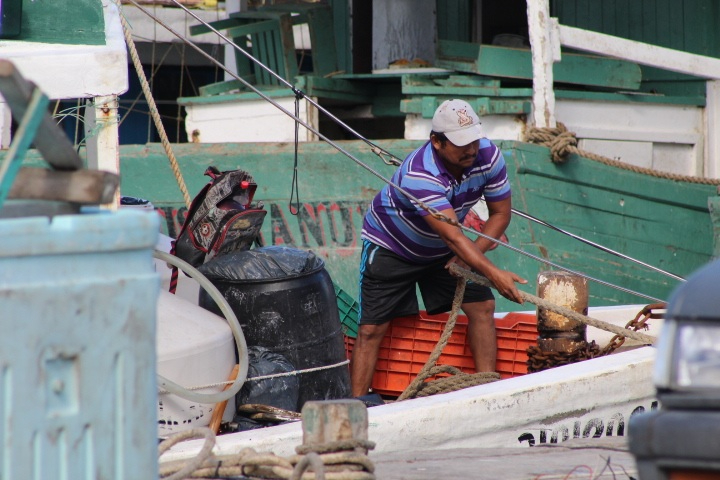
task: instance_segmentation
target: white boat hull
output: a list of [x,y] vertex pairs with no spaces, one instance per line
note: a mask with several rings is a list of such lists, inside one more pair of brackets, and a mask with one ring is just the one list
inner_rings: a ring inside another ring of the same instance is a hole
[[[534,444],[560,442],[572,438],[619,436],[625,435],[629,418],[633,413],[657,407],[651,373],[655,352],[654,347],[643,347],[612,355],[445,394],[393,403],[369,409],[369,438],[377,444],[374,452],[485,447],[526,447]],[[250,446],[258,451],[271,451],[279,455],[291,455],[302,442],[302,430],[300,422],[217,437],[216,454],[232,454]],[[190,441],[175,447],[163,457],[163,461],[193,457],[200,449],[203,441]]]

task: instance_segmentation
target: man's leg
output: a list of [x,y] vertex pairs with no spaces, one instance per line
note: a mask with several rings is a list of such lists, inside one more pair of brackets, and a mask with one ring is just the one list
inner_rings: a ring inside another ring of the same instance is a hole
[[462,304],[461,308],[468,318],[468,342],[474,359],[475,367],[477,372],[496,372],[497,342],[494,317],[495,300],[488,300],[480,302],[466,303]]
[[356,339],[353,348],[350,366],[351,376],[351,388],[353,398],[367,394],[370,387],[375,370],[380,344],[389,326],[389,322],[378,325],[360,325]]

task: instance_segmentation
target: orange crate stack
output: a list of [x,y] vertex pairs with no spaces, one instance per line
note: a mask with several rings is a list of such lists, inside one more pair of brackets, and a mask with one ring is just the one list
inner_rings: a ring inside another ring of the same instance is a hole
[[[399,317],[393,320],[381,344],[375,373],[372,384],[373,391],[382,395],[399,396],[424,366],[437,343],[448,319],[449,314],[430,315],[423,311],[418,316]],[[537,323],[536,316],[532,314],[510,313],[504,317],[496,320],[496,328],[498,349],[496,371],[504,378],[514,377],[527,373],[527,348],[537,343]],[[467,316],[459,315],[453,332],[437,363],[441,365],[451,365],[467,373],[474,373],[474,363],[467,341]],[[345,341],[347,356],[351,355],[354,339],[346,336]]]

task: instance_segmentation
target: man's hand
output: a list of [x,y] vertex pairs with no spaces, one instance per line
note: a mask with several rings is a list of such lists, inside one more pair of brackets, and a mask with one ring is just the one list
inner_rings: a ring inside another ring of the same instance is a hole
[[496,273],[487,277],[493,284],[498,292],[504,297],[519,304],[523,304],[524,301],[519,290],[516,288],[515,283],[526,284],[528,281],[520,277],[516,274],[512,272],[498,269]]

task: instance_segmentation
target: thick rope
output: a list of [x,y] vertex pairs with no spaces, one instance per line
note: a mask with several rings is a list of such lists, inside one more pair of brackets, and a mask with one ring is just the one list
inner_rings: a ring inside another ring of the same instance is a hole
[[[454,391],[473,386],[499,380],[500,376],[495,372],[480,372],[473,374],[467,374],[454,367],[448,366],[435,366],[450,337],[455,326],[464,294],[467,279],[484,286],[494,288],[493,284],[486,278],[454,264],[449,269],[451,273],[459,277],[450,315],[441,336],[425,364],[417,376],[399,396],[398,401]],[[656,338],[583,315],[567,308],[553,304],[539,297],[519,291],[523,300],[534,304],[543,309],[554,312],[581,323],[614,333],[646,344],[653,344]],[[440,373],[449,373],[453,376],[438,379],[426,383],[427,379]]]
[[440,365],[432,368],[430,372],[432,376],[442,373],[448,373],[452,376],[445,377],[422,383],[412,398],[426,397],[440,393],[446,393],[500,380],[500,375],[496,372],[480,372],[469,374],[449,365]]
[[161,140],[164,149],[170,161],[171,166],[177,182],[184,199],[186,207],[189,208],[191,203],[191,199],[189,194],[177,160],[174,154],[160,117],[159,113],[146,77],[133,39],[127,22],[119,4],[116,5],[121,12],[120,18],[123,29],[124,35],[133,64],[135,68],[144,94],[148,103],[149,110]]
[[414,380],[408,386],[396,400],[400,401],[417,397],[458,390],[464,388],[499,380],[499,375],[494,372],[481,372],[474,374],[467,374],[456,369],[450,372],[454,376],[438,379],[431,382],[424,382],[429,378],[441,372],[449,372],[443,367],[436,367],[437,361],[448,342],[456,323],[464,295],[466,284],[465,278],[458,278],[456,290],[451,312],[441,336],[425,364]]
[[299,454],[285,458],[271,453],[258,452],[250,448],[245,448],[236,454],[213,456],[211,452],[215,442],[215,435],[210,429],[202,428],[177,433],[162,443],[159,448],[160,455],[179,442],[201,436],[206,437],[206,442],[197,456],[187,461],[182,460],[161,463],[159,470],[160,478],[166,480],[179,480],[187,478],[219,479],[232,478],[249,478],[303,480],[375,480],[374,465],[367,455],[367,450],[375,447],[374,442],[363,440],[349,440],[320,444],[302,445],[295,448]]
[[714,179],[663,172],[648,168],[636,166],[586,151],[577,147],[578,141],[574,132],[568,131],[564,124],[558,122],[556,128],[547,128],[529,127],[525,134],[525,141],[542,145],[551,149],[553,163],[563,163],[569,154],[573,153],[607,165],[651,176],[685,182],[712,185],[720,185],[720,179]]
[[212,456],[212,449],[215,443],[215,434],[211,429],[202,427],[181,432],[166,440],[161,443],[158,448],[158,455],[160,456],[176,444],[185,440],[204,437],[205,441],[202,448],[198,454],[171,474],[165,477],[168,480],[182,480],[188,476],[202,465],[207,460]]
[[[557,313],[572,320],[600,329],[608,331],[645,344],[653,344],[656,339],[652,336],[630,330],[596,319],[581,314],[565,307],[559,306],[549,302],[541,298],[525,292],[519,291],[523,300],[534,304],[543,309]],[[481,285],[494,288],[487,278],[462,268],[454,264],[450,266],[450,272]]]

